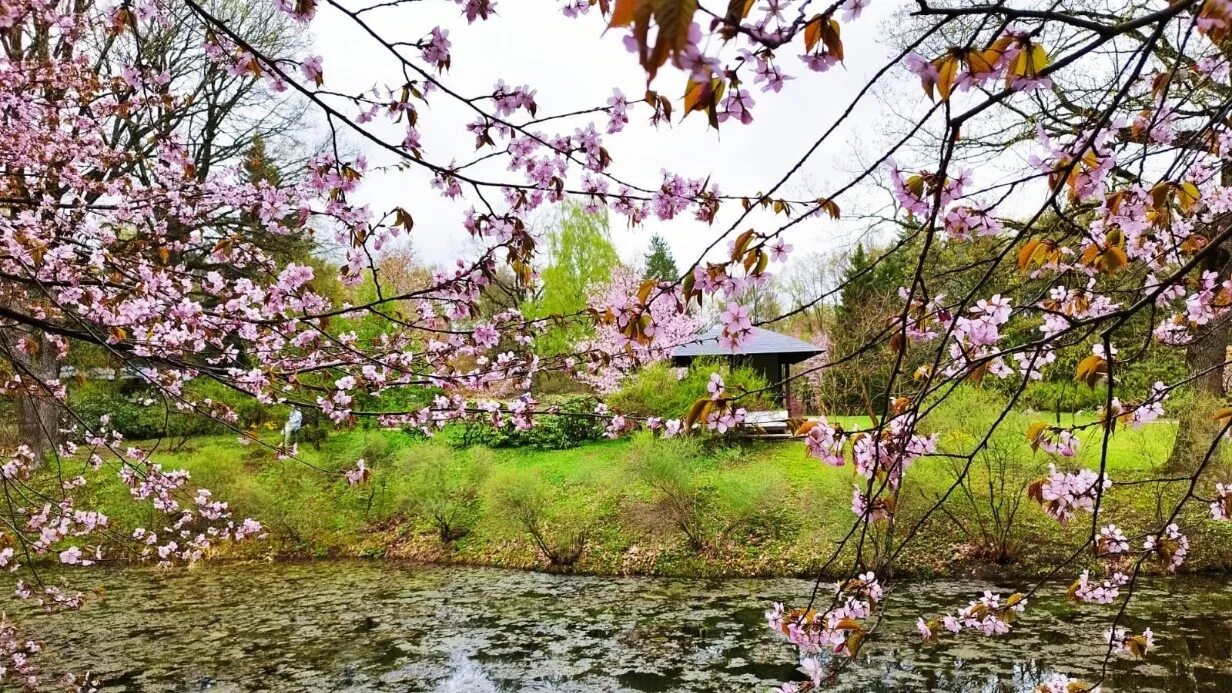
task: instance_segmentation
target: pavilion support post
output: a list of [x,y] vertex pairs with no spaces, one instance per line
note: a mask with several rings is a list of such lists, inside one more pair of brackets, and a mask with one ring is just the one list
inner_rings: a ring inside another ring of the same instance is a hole
[[781,383],[783,404],[788,413],[788,416],[791,416],[791,396],[789,380],[790,374],[790,363],[782,362],[780,368],[780,376]]

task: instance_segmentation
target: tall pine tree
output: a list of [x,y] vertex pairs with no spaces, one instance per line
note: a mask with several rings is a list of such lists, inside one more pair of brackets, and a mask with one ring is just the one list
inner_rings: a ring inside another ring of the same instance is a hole
[[[311,264],[316,246],[315,241],[311,234],[305,231],[298,231],[284,235],[269,232],[264,227],[253,220],[247,231],[250,241],[271,255],[278,265],[282,266],[289,262],[295,262],[301,264]],[[282,184],[282,177],[273,160],[267,152],[265,139],[258,135],[253,138],[243,162],[243,170],[248,181],[252,183],[264,183],[276,188]]]
[[656,233],[650,238],[650,247],[645,260],[646,267],[643,279],[653,279],[661,281],[674,281],[679,278],[680,274],[669,247],[663,237]]

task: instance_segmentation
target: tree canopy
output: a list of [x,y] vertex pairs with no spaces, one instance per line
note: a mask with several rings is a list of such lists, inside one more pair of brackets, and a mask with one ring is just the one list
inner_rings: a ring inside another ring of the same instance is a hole
[[[206,382],[262,406],[297,406],[342,428],[365,422],[432,433],[447,425],[475,422],[524,430],[561,413],[534,387],[546,376],[592,381],[661,356],[700,308],[718,313],[721,346],[737,352],[758,322],[795,316],[841,296],[833,348],[806,373],[873,371],[856,394],[867,416],[856,424],[822,416],[790,421],[799,445],[819,464],[853,468],[849,534],[822,556],[802,556],[790,571],[842,570],[837,590],[794,608],[771,607],[767,620],[798,650],[801,676],[786,691],[816,690],[876,643],[873,635],[901,549],[942,516],[997,432],[1011,426],[1050,467],[1020,489],[1044,520],[1073,524],[1071,552],[1039,580],[919,617],[924,642],[1004,635],[1050,578],[1068,576],[1075,601],[1109,604],[1101,678],[1112,656],[1150,656],[1152,631],[1131,632],[1124,616],[1141,574],[1183,570],[1191,542],[1220,540],[1203,527],[1232,517],[1232,486],[1219,458],[1232,424],[1224,383],[1232,308],[1231,4],[1225,0],[914,3],[874,43],[850,39],[867,21],[868,0],[700,3],[690,0],[566,0],[555,7],[587,41],[610,41],[625,70],[596,71],[602,95],[553,85],[556,73],[513,78],[493,41],[458,41],[525,8],[486,0],[456,0],[438,26],[414,3],[9,0],[0,9],[0,391],[17,409],[20,433],[3,451],[0,565],[24,576],[14,593],[55,610],[81,607],[85,593],[40,581],[34,561],[45,556],[77,568],[108,560],[107,518],[90,509],[90,474],[109,468],[153,519],[123,543],[122,555],[167,565],[199,561],[221,542],[256,539],[264,531],[187,476],[153,461],[159,443],[125,441],[107,413],[87,418],[73,403],[58,366],[77,350],[103,351],[139,380],[163,411],[205,418],[253,445],[271,445],[238,426],[237,406],[195,386]],[[859,247],[839,284],[784,305],[762,300],[800,238],[843,228],[863,213],[890,242]],[[729,389],[717,372],[683,418],[631,417],[602,405],[567,415],[600,418],[613,438],[640,427],[665,437],[740,433],[753,393]],[[704,251],[668,274],[638,281],[619,274],[608,219],[694,232]],[[1109,466],[1107,443],[1115,429],[1152,424],[1180,401],[1202,402],[1181,410],[1187,425],[1167,469],[1134,479]],[[999,388],[1001,409],[961,451],[947,450],[923,422],[962,386]],[[417,273],[381,273],[383,254],[424,232],[426,214],[475,240],[464,256]],[[1089,417],[1017,423],[1028,388],[1056,381],[1100,393]],[[362,84],[338,76],[304,39],[309,30],[351,30],[372,52]],[[933,499],[902,492],[918,461],[929,457],[957,465],[953,485]],[[841,94],[808,132],[769,133],[800,96]],[[811,163],[850,150],[837,142],[854,130],[863,134],[854,165],[823,186],[805,185]],[[0,646],[25,686],[37,682],[33,641],[0,622]],[[308,157],[270,145],[309,112],[328,139]],[[756,183],[731,184],[696,162],[718,151],[741,163],[765,155]],[[1155,514],[1114,514],[1122,482],[1159,490]],[[1098,684],[1055,672],[1039,685],[1044,692],[1090,690]],[[875,133],[868,133],[872,94],[901,94]],[[642,137],[665,160],[639,175],[632,139]],[[667,129],[699,135],[686,153],[653,144]],[[370,195],[384,177],[402,175],[414,194]],[[356,458],[338,482],[368,484],[368,461]],[[404,407],[368,407],[381,394],[413,390]],[[1100,434],[1102,450],[1080,457],[1081,433]],[[733,134],[747,132],[756,146],[732,152]],[[331,245],[328,264],[311,254],[314,239]],[[838,88],[843,75],[864,75],[857,89]],[[276,454],[300,463],[296,446],[281,445]],[[552,216],[546,235],[534,222]]]
[[645,258],[645,270],[643,274],[643,279],[653,279],[663,281],[674,281],[679,278],[680,274],[670,249],[662,235],[655,233],[650,240],[650,246]]

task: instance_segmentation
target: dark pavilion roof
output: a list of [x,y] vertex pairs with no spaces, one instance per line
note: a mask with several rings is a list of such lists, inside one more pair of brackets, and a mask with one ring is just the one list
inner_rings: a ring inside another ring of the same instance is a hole
[[736,351],[720,346],[719,339],[723,329],[720,325],[697,336],[694,340],[679,347],[672,354],[674,362],[687,362],[697,357],[743,355],[778,355],[782,362],[790,364],[799,362],[824,352],[822,348],[802,340],[758,327],[753,327],[751,335],[747,337]]

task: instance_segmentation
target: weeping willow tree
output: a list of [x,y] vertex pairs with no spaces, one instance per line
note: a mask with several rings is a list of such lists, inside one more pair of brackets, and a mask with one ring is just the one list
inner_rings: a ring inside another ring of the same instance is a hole
[[[540,276],[540,292],[528,312],[536,317],[555,315],[567,316],[586,309],[591,295],[611,278],[613,269],[621,264],[610,237],[608,216],[606,210],[597,213],[589,211],[581,204],[569,203],[559,209],[546,236],[547,264]],[[540,338],[540,352],[545,353],[561,353],[576,342],[593,334],[593,327],[575,320],[563,325],[554,327]]]

